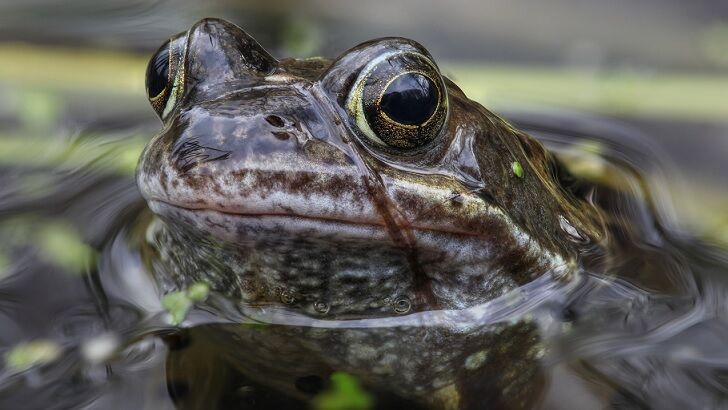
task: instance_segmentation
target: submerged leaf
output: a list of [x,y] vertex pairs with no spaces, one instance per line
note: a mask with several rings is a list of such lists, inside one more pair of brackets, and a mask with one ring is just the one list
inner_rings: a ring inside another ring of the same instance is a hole
[[334,372],[330,378],[330,385],[329,389],[323,392],[313,399],[313,405],[314,409],[319,410],[364,410],[373,408],[373,402],[372,397],[361,388],[357,379],[353,376],[349,374],[341,372]]

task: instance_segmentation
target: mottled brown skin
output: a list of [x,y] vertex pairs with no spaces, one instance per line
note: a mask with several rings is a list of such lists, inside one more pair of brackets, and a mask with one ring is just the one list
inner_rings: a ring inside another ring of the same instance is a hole
[[[173,73],[164,92],[175,97],[172,103],[151,102],[164,121],[164,130],[150,142],[140,161],[136,177],[142,193],[162,221],[149,230],[153,246],[148,253],[158,283],[165,293],[204,280],[215,290],[254,306],[277,305],[316,319],[339,320],[386,317],[440,309],[463,309],[486,303],[544,275],[568,282],[579,250],[601,241],[599,215],[587,202],[563,190],[553,172],[555,159],[536,141],[470,99],[452,82],[439,76],[433,63],[419,68],[438,78],[446,92],[436,114],[443,125],[418,131],[425,142],[410,150],[379,144],[368,137],[350,103],[355,84],[370,62],[402,55],[418,56],[407,64],[433,60],[422,46],[408,39],[386,38],[359,45],[335,59],[276,60],[241,29],[222,20],[205,19],[171,41]],[[541,378],[537,362],[537,325],[521,321],[465,329],[445,326],[356,329],[322,329],[274,326],[262,331],[238,327],[209,336],[222,346],[230,345],[227,356],[254,379],[292,397],[310,398],[294,387],[297,378],[315,374],[325,379],[332,371],[343,370],[358,376],[372,391],[387,391],[425,405],[454,408],[527,407],[538,395]],[[473,355],[480,351],[488,358],[472,369]],[[525,170],[521,178],[513,172],[514,161]]]

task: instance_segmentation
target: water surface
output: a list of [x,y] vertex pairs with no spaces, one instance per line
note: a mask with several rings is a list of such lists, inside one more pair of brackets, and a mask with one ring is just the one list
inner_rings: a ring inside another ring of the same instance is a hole
[[[601,94],[597,85],[576,98],[536,99],[541,105],[519,105],[517,98],[502,105],[504,88],[493,86],[479,95],[482,73],[504,80],[501,84],[538,86],[530,74],[519,79],[502,72],[452,65],[455,79],[468,84],[468,93],[487,104],[496,101],[498,110],[516,125],[536,136],[581,174],[605,185],[591,197],[623,223],[622,235],[611,239],[632,249],[605,271],[596,260],[583,264],[576,279],[564,287],[538,280],[503,298],[461,311],[436,311],[376,319],[342,321],[314,319],[282,308],[246,306],[213,293],[194,303],[175,325],[140,251],[148,239],[152,218],[134,183],[133,172],[140,149],[160,127],[143,97],[143,66],[148,46],[159,44],[160,31],[178,32],[201,11],[188,5],[172,16],[167,3],[132,2],[114,11],[87,9],[98,21],[70,12],[51,27],[65,33],[68,48],[97,31],[108,11],[117,25],[106,27],[126,34],[112,34],[64,60],[68,50],[43,47],[40,53],[14,44],[0,50],[11,64],[0,69],[0,145],[0,354],[0,408],[307,408],[312,404],[278,395],[274,382],[263,384],[236,370],[231,361],[247,359],[218,329],[241,328],[263,341],[274,332],[316,328],[334,338],[338,332],[435,328],[446,325],[469,331],[526,318],[535,320],[546,337],[538,356],[545,375],[540,408],[720,408],[728,406],[727,297],[728,251],[713,243],[726,235],[725,196],[723,159],[728,151],[724,106],[710,103],[712,83],[675,78],[630,97],[631,79],[655,79],[648,74],[628,72],[627,80],[604,80],[598,70],[560,89],[575,93],[585,84],[610,84],[623,94]],[[301,376],[297,389],[313,398],[329,388],[329,381]],[[8,23],[0,33],[13,40],[50,42],[39,32],[29,33]],[[364,387],[364,394],[375,396],[376,406],[398,408],[412,403]],[[656,51],[658,62],[671,61],[672,67],[690,66],[695,60],[683,50],[672,61],[669,53]],[[52,56],[56,68],[48,78],[37,73],[38,56]],[[588,115],[572,108],[584,102],[611,115]],[[279,50],[286,50],[285,36],[272,29],[268,38],[283,38]],[[130,39],[120,52],[109,39]],[[545,94],[553,77],[537,77]],[[287,16],[266,20],[276,27],[291,19]],[[674,92],[674,83],[698,92]],[[554,100],[573,109],[555,109]],[[76,72],[86,69],[89,74],[80,79]],[[509,55],[507,45],[495,55]],[[519,88],[505,87],[518,97]]]

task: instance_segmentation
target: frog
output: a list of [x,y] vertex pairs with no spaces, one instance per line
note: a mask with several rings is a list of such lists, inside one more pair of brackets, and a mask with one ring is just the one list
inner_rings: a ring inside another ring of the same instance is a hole
[[282,396],[307,403],[321,387],[334,371],[351,374],[372,392],[427,408],[528,408],[537,401],[545,380],[538,360],[542,352],[539,324],[528,316],[468,326],[467,315],[527,302],[522,289],[568,286],[579,276],[579,254],[603,246],[606,234],[604,216],[584,194],[568,186],[568,170],[537,140],[473,100],[441,72],[432,55],[417,41],[394,36],[364,42],[334,58],[276,59],[243,29],[222,19],[206,18],[166,41],[152,57],[146,70],[146,96],[164,127],[145,147],[136,170],[137,185],[154,217],[148,228],[145,258],[161,294],[182,290],[198,282],[239,305],[296,316],[298,325],[271,323],[264,327],[227,325],[221,329],[197,328],[195,332],[225,352],[223,357],[251,380]]

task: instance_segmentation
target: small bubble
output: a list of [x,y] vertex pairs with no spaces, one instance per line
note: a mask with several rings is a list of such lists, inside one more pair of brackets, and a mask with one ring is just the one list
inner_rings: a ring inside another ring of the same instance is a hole
[[328,304],[324,302],[320,301],[318,301],[314,303],[314,309],[320,314],[327,314],[330,308]]
[[411,308],[411,303],[409,299],[406,296],[402,296],[397,298],[394,302],[394,311],[398,314],[404,314],[409,312]]
[[292,292],[288,290],[282,290],[280,294],[280,299],[282,303],[287,304],[289,305],[294,303],[295,302],[295,298]]

